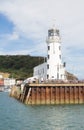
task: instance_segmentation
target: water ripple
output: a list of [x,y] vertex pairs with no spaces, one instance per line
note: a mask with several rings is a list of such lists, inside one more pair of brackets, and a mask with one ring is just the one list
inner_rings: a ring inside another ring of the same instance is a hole
[[27,106],[21,103],[14,99],[9,97],[7,93],[0,93],[0,130],[84,130],[84,105],[50,105],[44,106],[46,105],[40,106],[42,105],[36,106]]

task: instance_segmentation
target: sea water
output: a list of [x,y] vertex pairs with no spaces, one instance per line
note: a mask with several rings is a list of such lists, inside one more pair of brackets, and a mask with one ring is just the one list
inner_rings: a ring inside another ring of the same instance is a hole
[[25,105],[13,98],[9,97],[9,94],[4,92],[0,92],[0,130],[84,130],[84,105],[37,105],[39,106],[33,105]]

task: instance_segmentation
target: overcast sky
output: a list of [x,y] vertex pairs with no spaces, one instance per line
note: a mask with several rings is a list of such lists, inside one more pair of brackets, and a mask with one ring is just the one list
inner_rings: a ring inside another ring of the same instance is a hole
[[11,54],[11,55],[18,54],[28,54],[32,55],[45,56],[47,55],[46,50],[46,38],[48,29],[53,27],[51,26],[55,25],[60,31],[60,32],[62,43],[61,42],[62,48],[62,53],[63,61],[66,61],[68,70],[71,71],[81,78],[84,79],[84,28],[84,0],[0,0],[0,55]]

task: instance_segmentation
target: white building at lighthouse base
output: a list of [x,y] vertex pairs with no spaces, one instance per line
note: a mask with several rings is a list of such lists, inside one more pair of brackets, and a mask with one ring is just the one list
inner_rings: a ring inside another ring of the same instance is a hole
[[[61,67],[60,73],[59,71],[60,74],[58,78],[58,73],[52,75],[52,73],[50,73],[50,78],[48,78],[47,74],[48,76],[47,67],[47,62],[44,63],[39,65],[35,67],[34,66],[33,74],[34,78],[35,76],[40,80],[38,81],[47,80],[49,79],[50,81],[51,79],[58,80],[65,80],[66,78],[64,74],[65,74],[65,69],[62,64],[60,67]],[[53,73],[55,73],[55,71],[53,68]],[[54,76],[53,77],[53,75],[54,75]]]

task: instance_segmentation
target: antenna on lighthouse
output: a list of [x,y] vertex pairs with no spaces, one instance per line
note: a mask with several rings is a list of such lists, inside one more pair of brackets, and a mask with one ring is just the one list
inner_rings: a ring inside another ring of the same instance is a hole
[[55,29],[56,28],[54,23],[53,25],[53,29]]
[[54,17],[53,22],[53,27],[52,25],[53,29],[56,29],[56,25],[55,27],[56,23],[56,19]]

